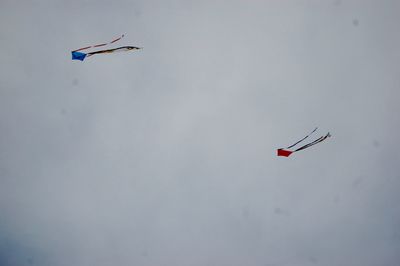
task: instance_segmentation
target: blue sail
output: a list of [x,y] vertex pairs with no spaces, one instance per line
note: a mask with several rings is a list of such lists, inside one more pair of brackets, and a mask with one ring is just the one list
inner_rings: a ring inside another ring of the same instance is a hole
[[83,61],[87,55],[86,53],[76,52],[78,51],[73,51],[71,52],[72,56],[72,60],[78,60]]

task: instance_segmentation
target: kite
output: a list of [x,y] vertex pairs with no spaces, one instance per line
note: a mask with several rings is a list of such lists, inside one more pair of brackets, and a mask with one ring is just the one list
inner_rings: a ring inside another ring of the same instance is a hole
[[141,49],[140,47],[130,46],[124,46],[112,49],[102,50],[95,51],[87,53],[80,52],[80,51],[92,48],[95,48],[104,46],[112,44],[120,40],[125,36],[123,35],[119,36],[121,37],[115,39],[108,43],[104,43],[85,47],[75,50],[71,52],[72,56],[72,60],[78,60],[82,61],[87,57],[89,57],[96,54],[109,53],[119,52],[124,51],[136,50]]
[[325,140],[329,137],[331,137],[330,133],[328,132],[325,136],[321,136],[321,137],[309,143],[294,150],[287,150],[292,148],[306,139],[311,135],[318,129],[316,127],[313,131],[303,138],[295,143],[285,148],[283,148],[277,149],[277,156],[280,156],[289,157],[292,153],[300,151],[310,147],[321,142]]

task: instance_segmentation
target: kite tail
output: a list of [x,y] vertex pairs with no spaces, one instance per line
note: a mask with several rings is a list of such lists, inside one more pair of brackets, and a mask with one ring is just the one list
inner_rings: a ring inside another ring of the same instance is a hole
[[315,132],[318,128],[317,126],[315,129],[306,136],[292,145],[289,146],[284,149],[289,149],[295,146],[299,143],[305,140],[306,139]]
[[303,150],[312,146],[321,142],[325,140],[332,135],[329,134],[331,133],[327,133],[327,135],[323,136],[322,136],[314,141],[299,148],[292,152],[295,152]]
[[122,47],[112,49],[102,50],[101,50],[88,53],[87,56],[91,56],[96,54],[107,53],[112,53],[118,51],[127,51],[135,49],[137,50],[142,48],[138,47],[132,46],[124,46]]
[[123,33],[120,37],[113,40],[107,43],[103,43],[89,46],[83,47],[73,51],[71,52],[76,52],[84,50],[91,48],[99,47],[104,46],[115,43],[116,42],[120,40],[124,37],[124,35]]

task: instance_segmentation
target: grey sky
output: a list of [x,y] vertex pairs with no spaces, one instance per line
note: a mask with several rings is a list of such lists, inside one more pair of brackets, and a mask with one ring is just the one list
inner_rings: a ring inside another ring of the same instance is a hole
[[[338,266],[397,266],[400,262],[399,153],[398,149],[400,64],[399,1],[104,1],[23,1],[1,0],[0,5],[0,181],[0,265],[84,266],[89,265],[182,265]],[[142,46],[142,51],[94,56],[82,62],[70,60],[70,51],[86,45],[107,41],[123,33],[127,35],[119,44]],[[334,137],[319,145],[287,158],[276,157],[276,148],[290,144],[311,130],[319,125],[318,136],[330,131]]]

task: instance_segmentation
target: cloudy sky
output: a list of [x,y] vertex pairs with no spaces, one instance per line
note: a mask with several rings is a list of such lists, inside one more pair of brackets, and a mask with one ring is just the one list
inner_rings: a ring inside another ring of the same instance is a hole
[[[400,82],[400,1],[290,0],[179,1],[33,0],[0,0],[0,7],[0,247],[0,265],[81,266],[91,265],[240,266],[309,266],[398,266],[400,262],[400,153],[398,149]],[[143,50],[126,53],[93,56],[83,62],[71,60],[70,50],[110,40],[124,33],[126,37],[118,44],[142,46]],[[276,157],[276,148],[291,144],[318,125],[317,137],[330,131],[333,136],[327,141],[288,158]]]

